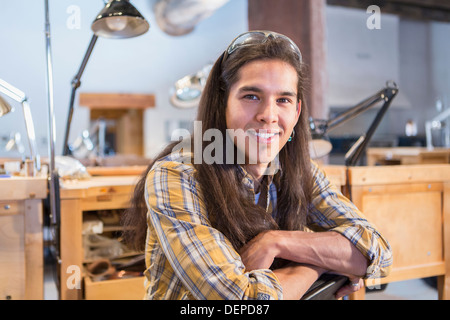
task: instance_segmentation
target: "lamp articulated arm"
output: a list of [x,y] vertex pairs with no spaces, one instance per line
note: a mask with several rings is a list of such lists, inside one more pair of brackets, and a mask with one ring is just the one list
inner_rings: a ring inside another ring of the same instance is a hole
[[71,153],[68,142],[73,113],[76,94],[76,90],[80,87],[81,83],[81,78],[88,61],[98,38],[98,36],[94,34],[92,37],[87,50],[84,57],[79,69],[72,81],[72,89],[66,126],[65,136],[63,146],[63,155],[65,156]]
[[32,117],[30,106],[28,99],[24,92],[16,88],[4,80],[0,79],[0,92],[4,94],[18,102],[22,104],[23,111],[25,123],[31,156],[31,159],[34,163],[35,168],[37,171],[41,171],[41,166],[40,157],[37,148],[35,132],[34,123]]
[[366,100],[367,104],[363,103],[362,108],[364,111],[373,106],[379,102],[384,101],[383,106],[379,110],[374,120],[365,134],[361,136],[345,155],[345,162],[346,166],[355,166],[365,150],[367,146],[378,126],[392,102],[393,98],[397,95],[398,91],[398,87],[394,84],[395,86],[390,87],[389,85],[384,89],[379,91],[373,98],[373,100]]
[[382,89],[375,94],[359,103],[355,106],[331,119],[326,121],[321,121],[317,126],[311,118],[310,124],[312,132],[311,132],[313,139],[320,139],[328,132],[340,125],[354,118],[381,102],[384,102],[366,133],[361,136],[345,155],[345,162],[346,166],[355,166],[363,153],[378,126],[394,98],[398,92],[398,86],[393,82],[388,82],[385,88]]

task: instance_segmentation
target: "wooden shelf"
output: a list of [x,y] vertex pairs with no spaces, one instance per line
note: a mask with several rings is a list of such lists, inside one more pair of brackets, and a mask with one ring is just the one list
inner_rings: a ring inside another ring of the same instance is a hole
[[145,109],[155,107],[155,96],[151,94],[106,93],[80,93],[79,100],[80,106],[84,106],[90,108],[90,117],[91,121],[102,119],[114,120],[114,125],[107,126],[107,133],[110,138],[109,143],[117,154],[131,154],[144,156],[143,130],[143,121]]
[[85,106],[91,109],[144,109],[151,108],[155,106],[155,96],[152,94],[137,94],[115,93],[80,93],[79,100],[79,106]]
[[[123,294],[128,290],[128,285],[132,285],[128,296],[131,300],[137,297],[142,300],[144,292],[143,278],[130,279],[93,282],[85,276],[78,280],[81,288],[82,282],[85,286],[84,291],[80,289],[70,289],[65,286],[71,274],[66,272],[70,266],[77,266],[83,271],[83,264],[90,261],[84,260],[82,231],[83,219],[83,212],[88,211],[125,209],[129,207],[129,200],[139,176],[99,176],[84,180],[70,181],[62,181],[61,186],[61,274],[60,287],[61,299],[106,299],[111,298],[122,299]],[[130,251],[117,259],[138,254]],[[117,229],[116,225],[110,228]]]

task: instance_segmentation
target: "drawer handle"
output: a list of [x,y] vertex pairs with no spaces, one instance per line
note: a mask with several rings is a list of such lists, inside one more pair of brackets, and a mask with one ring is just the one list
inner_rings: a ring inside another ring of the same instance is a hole
[[5,206],[4,204],[4,209],[7,210],[8,210],[12,207],[8,204],[6,204]]

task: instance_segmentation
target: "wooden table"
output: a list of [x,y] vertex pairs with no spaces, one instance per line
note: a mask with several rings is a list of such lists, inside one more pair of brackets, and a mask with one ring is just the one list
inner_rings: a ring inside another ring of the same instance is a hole
[[[375,281],[366,281],[366,285],[372,286],[390,282],[429,277],[438,275],[438,289],[439,299],[450,299],[450,165],[437,165],[374,166],[376,167],[349,167],[349,179],[352,201],[377,228],[390,243],[393,251],[393,263],[392,270],[389,276]],[[364,290],[360,290],[353,298],[364,298]]]
[[44,295],[43,287],[44,271],[43,236],[43,216],[42,199],[47,198],[47,178],[36,178],[12,177],[10,178],[0,178],[0,299],[43,299]]
[[422,147],[398,147],[394,148],[367,148],[367,165],[369,166],[391,164],[405,165],[418,164],[429,164],[450,163],[450,148],[437,148],[429,149]]
[[[128,208],[130,197],[139,176],[124,176],[103,176],[95,177],[85,180],[61,181],[61,212],[60,253],[61,257],[60,274],[60,299],[82,299],[87,297],[83,294],[83,241],[82,237],[83,211],[98,210],[121,209]],[[128,290],[123,290],[123,298],[117,294],[113,297],[117,299],[128,298],[133,299],[135,298],[142,299],[144,291],[142,278],[137,281],[116,280],[113,284],[119,281],[128,286]],[[95,292],[99,287],[104,288],[107,281],[103,281],[99,283],[89,283]],[[101,299],[103,298],[95,295],[90,295],[94,299],[96,298]],[[111,291],[107,285],[105,291]]]

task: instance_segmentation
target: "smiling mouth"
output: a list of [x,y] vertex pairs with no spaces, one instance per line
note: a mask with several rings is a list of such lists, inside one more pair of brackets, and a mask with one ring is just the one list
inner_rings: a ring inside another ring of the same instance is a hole
[[277,137],[278,137],[280,133],[278,132],[272,132],[269,130],[264,130],[258,131],[252,130],[248,130],[247,133],[252,136],[254,136],[257,138],[258,142],[269,143]]

